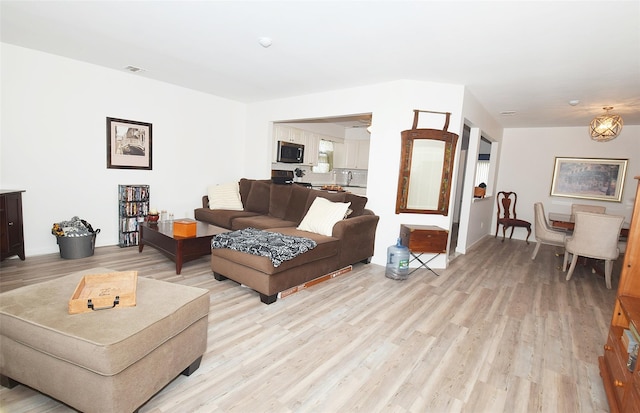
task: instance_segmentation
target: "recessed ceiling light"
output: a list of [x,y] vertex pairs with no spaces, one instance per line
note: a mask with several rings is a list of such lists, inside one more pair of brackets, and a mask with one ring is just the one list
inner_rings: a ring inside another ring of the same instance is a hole
[[501,111],[500,114],[503,115],[507,116],[511,115],[515,115],[516,113],[516,111],[512,110],[509,110],[505,111]]
[[580,100],[576,99],[575,99],[568,101],[569,105],[574,106],[578,105],[580,102]]
[[129,65],[124,68],[124,69],[133,73],[141,72],[146,70],[141,68],[134,66]]

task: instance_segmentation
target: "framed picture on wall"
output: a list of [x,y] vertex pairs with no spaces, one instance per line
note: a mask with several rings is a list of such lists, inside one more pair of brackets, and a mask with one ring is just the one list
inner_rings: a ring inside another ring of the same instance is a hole
[[617,202],[621,202],[628,160],[624,159],[571,158],[556,157],[551,188],[551,196],[556,196]]
[[124,169],[135,169],[152,170],[152,124],[141,122],[107,117],[107,168]]

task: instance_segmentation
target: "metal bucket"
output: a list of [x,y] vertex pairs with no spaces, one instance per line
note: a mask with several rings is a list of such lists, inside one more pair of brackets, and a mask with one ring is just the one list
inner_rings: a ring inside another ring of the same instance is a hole
[[59,246],[61,259],[76,259],[88,257],[94,254],[96,235],[101,231],[98,229],[93,233],[88,235],[75,237],[71,236],[64,236],[56,237]]

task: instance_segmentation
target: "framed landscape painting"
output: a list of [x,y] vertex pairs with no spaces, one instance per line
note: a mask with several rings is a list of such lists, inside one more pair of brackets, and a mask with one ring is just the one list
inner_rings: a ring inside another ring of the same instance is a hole
[[137,169],[152,170],[152,124],[128,120],[112,118],[107,117],[107,168],[128,169]]
[[556,157],[551,188],[551,196],[556,196],[617,202],[621,201],[628,159],[569,158]]

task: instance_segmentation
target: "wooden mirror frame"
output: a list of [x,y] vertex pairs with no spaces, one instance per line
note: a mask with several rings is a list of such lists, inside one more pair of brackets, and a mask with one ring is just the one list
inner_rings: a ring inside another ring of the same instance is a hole
[[[447,131],[450,117],[450,112],[435,112],[414,110],[414,120],[412,129],[401,132],[402,145],[396,204],[396,214],[403,213],[435,214],[448,215],[450,193],[455,152],[458,135]],[[439,185],[438,194],[438,203],[436,209],[424,209],[407,206],[411,183],[412,161],[415,140],[433,140],[442,141],[444,145],[442,156],[443,162],[442,173],[438,180],[433,181],[434,185]],[[418,116],[420,112],[444,114],[446,118],[443,130],[431,129],[417,129]]]

